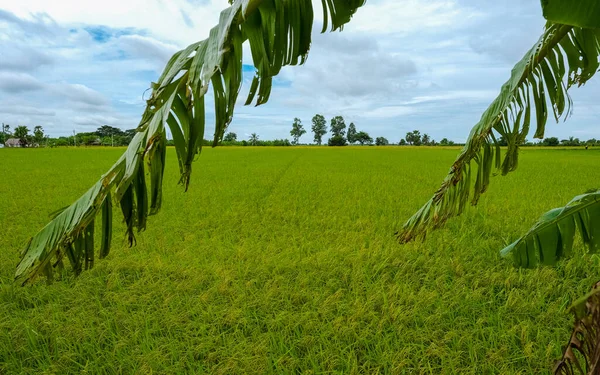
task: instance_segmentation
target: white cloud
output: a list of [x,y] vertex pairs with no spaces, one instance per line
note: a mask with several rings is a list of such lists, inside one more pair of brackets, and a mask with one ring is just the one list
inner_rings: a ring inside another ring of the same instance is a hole
[[360,10],[352,21],[351,28],[364,32],[374,32],[378,34],[428,32],[460,28],[483,16],[482,12],[467,6],[463,6],[456,1],[422,0],[387,1],[376,1],[369,2]]
[[392,118],[406,115],[416,113],[416,109],[412,107],[408,106],[383,106],[385,107],[380,107],[363,113],[363,116],[377,119],[384,118]]
[[[115,28],[133,28],[149,30],[152,35],[161,39],[175,42],[181,46],[192,43],[207,36],[210,29],[217,23],[220,11],[228,5],[227,0],[215,0],[198,3],[182,0],[171,0],[167,1],[159,0],[105,0],[101,1],[69,0],[52,1],[42,0],[23,0],[15,1],[1,0],[0,8],[11,12],[22,18],[32,18],[31,14],[46,13],[53,19],[62,24],[81,24],[104,25]],[[187,14],[187,21],[182,18],[182,14]]]

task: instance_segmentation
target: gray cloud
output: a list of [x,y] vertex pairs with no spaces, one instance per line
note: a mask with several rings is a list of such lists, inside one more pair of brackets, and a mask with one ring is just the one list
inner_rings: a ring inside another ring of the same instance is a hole
[[83,103],[92,106],[105,106],[108,102],[105,96],[98,92],[84,85],[80,84],[66,84],[60,84],[53,87],[54,91],[64,96],[73,102]]
[[11,106],[4,105],[0,106],[0,113],[11,114],[34,116],[39,116],[44,117],[51,116],[55,116],[56,112],[52,110],[41,109],[36,107],[24,105],[16,105],[9,105]]
[[41,90],[44,86],[42,83],[32,76],[28,74],[22,73],[14,73],[0,72],[0,91],[4,91],[8,93],[20,93]]
[[11,13],[4,10],[0,9],[0,30],[14,42],[18,40],[30,41],[32,38],[37,39],[52,39],[62,32],[61,31],[58,25],[48,14],[44,13],[31,14],[29,20],[27,19],[20,18]]
[[40,52],[34,48],[24,47],[19,44],[13,43],[0,43],[0,49],[1,47],[3,56],[0,62],[0,70],[4,70],[26,72],[30,72],[42,66],[53,64],[54,60],[46,53]]
[[148,59],[160,63],[161,65],[165,64],[168,60],[178,49],[174,46],[149,37],[137,35],[127,35],[118,37],[117,46],[133,59]]
[[84,116],[76,116],[73,120],[74,124],[82,126],[87,126],[92,128],[96,128],[100,126],[107,124],[111,126],[121,124],[122,120],[116,117],[101,115],[86,115]]
[[417,73],[417,66],[412,59],[382,48],[376,37],[369,37],[354,33],[350,35],[338,33],[332,33],[316,36],[309,59],[306,64],[295,73],[294,87],[313,93],[316,86],[327,95],[335,95],[339,98],[352,97],[359,97],[369,95],[386,95],[405,86],[409,77]]

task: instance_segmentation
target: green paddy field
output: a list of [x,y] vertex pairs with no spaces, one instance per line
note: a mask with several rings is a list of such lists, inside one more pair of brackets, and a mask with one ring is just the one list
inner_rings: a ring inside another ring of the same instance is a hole
[[118,157],[125,149],[2,149],[0,153],[0,374],[363,374],[548,374],[569,337],[572,317],[566,313],[570,303],[600,279],[600,257],[584,253],[583,246],[577,244],[574,256],[555,268],[518,269],[498,255],[500,249],[526,231],[544,211],[566,204],[573,196],[600,185],[600,149],[522,149],[519,170],[506,177],[496,177],[478,205],[423,241],[399,246],[392,235],[436,190],[459,150],[455,148],[367,147],[329,148],[325,147],[206,148],[196,165],[188,193],[179,188],[175,150],[169,150],[162,211],[149,220],[147,231],[137,236],[137,247],[127,248],[119,215],[112,254],[76,279],[70,277],[49,286],[42,282],[24,288],[11,283],[22,246],[49,220],[49,213],[76,200]]

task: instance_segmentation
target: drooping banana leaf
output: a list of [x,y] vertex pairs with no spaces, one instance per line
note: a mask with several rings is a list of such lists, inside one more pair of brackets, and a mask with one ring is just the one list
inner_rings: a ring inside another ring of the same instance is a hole
[[[518,152],[528,133],[532,122],[536,128],[534,137],[543,139],[549,113],[557,120],[569,117],[572,103],[567,90],[575,85],[582,86],[598,71],[600,50],[600,29],[583,28],[560,24],[548,23],[540,39],[513,68],[510,79],[503,85],[499,95],[483,114],[480,120],[471,131],[465,146],[455,161],[441,186],[424,206],[410,218],[396,234],[401,243],[408,242],[441,226],[450,218],[461,214],[469,202],[476,206],[480,196],[488,189],[491,174],[497,171],[504,176],[518,167]],[[508,143],[507,151],[503,153],[497,139],[501,135]]]
[[[120,206],[127,229],[127,238],[130,245],[135,244],[135,230],[141,231],[146,228],[148,215],[158,213],[162,202],[162,188],[166,151],[166,126],[170,129],[173,136],[181,176],[180,183],[188,190],[193,160],[201,151],[205,127],[205,113],[204,96],[212,84],[214,94],[216,122],[212,145],[218,144],[231,120],[242,81],[242,43],[249,42],[256,73],[246,103],[259,105],[268,101],[271,90],[272,77],[278,74],[282,66],[303,64],[309,52],[313,22],[313,3],[309,0],[233,0],[228,8],[221,12],[219,24],[210,31],[209,37],[178,52],[170,59],[158,81],[152,84],[152,92],[134,138],[125,152],[106,174],[73,204],[61,212],[28,242],[16,271],[15,279],[23,285],[43,273],[51,280],[54,268],[62,266],[65,254],[77,274],[94,266],[94,220],[100,213],[102,222],[100,259],[109,254],[112,235],[113,201]],[[340,29],[367,0],[322,0],[324,19],[323,31]],[[149,176],[150,184],[145,181]]]
[[517,266],[526,267],[533,267],[539,264],[553,265],[562,258],[569,255],[572,251],[575,235],[578,228],[584,242],[589,246],[590,252],[598,252],[600,248],[600,191],[581,195],[571,200],[565,207],[553,209],[542,216],[534,226],[522,237],[501,251],[503,257],[512,256]]
[[591,292],[574,303],[571,309],[575,316],[574,328],[570,340],[563,353],[562,359],[556,363],[553,373],[556,375],[595,375],[600,373],[600,283],[596,283]]
[[596,0],[541,0],[544,17],[551,22],[572,25],[572,26],[592,28],[600,28],[600,2]]

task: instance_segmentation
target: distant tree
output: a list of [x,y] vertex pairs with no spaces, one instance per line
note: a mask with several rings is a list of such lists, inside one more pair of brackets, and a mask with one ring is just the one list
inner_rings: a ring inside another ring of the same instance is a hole
[[29,137],[29,132],[30,130],[25,126],[17,126],[14,130],[14,137],[18,139],[21,145],[22,146],[26,146],[29,142],[28,143]]
[[357,141],[362,145],[368,144],[372,144],[373,143],[373,139],[369,136],[369,134],[363,131],[359,131],[355,136],[356,141]]
[[71,140],[67,137],[59,137],[59,138],[54,141],[56,142],[54,142],[56,146],[66,146],[73,145],[73,141]]
[[333,136],[340,136],[344,137],[346,127],[345,122],[342,116],[337,116],[333,118],[332,119],[330,125],[330,132],[331,132]]
[[328,141],[328,146],[345,146],[347,145],[346,138],[340,135],[338,135],[331,137]]
[[405,139],[401,139],[399,142],[400,147],[401,146],[405,146],[407,143]]
[[299,118],[295,118],[292,127],[292,131],[291,129],[290,134],[293,138],[292,144],[297,145],[299,142],[299,138],[306,133],[306,131],[303,126],[300,119]]
[[348,143],[353,144],[357,142],[358,141],[357,137],[356,139],[357,131],[356,127],[354,123],[351,123],[348,128],[347,135],[347,137]]
[[10,125],[6,124],[2,124],[2,128],[0,130],[0,143],[4,143],[11,135],[10,130]]
[[252,133],[250,137],[248,142],[253,146],[255,146],[257,145],[259,141],[259,137],[256,133]]
[[570,139],[561,140],[561,145],[566,146],[579,146],[581,142],[580,141],[578,138],[570,137],[568,138]]
[[599,141],[593,138],[591,139],[590,139],[585,142],[587,144],[585,145],[591,146],[595,146],[598,142]]
[[389,145],[389,141],[384,137],[377,137],[375,142],[377,146],[385,146]]
[[422,142],[421,137],[420,131],[416,130],[413,131],[406,134],[406,142],[410,145],[420,146]]
[[421,139],[421,143],[424,145],[430,145],[431,141],[431,139],[429,135],[425,133],[423,135]]
[[106,125],[103,125],[97,129],[95,133],[98,137],[102,138],[107,137],[120,136],[125,135],[125,132],[118,128]]
[[293,144],[287,139],[276,139],[272,141],[272,145],[275,146],[290,146]]
[[78,143],[86,146],[97,145],[102,140],[94,133],[80,133],[78,134],[77,135]]
[[442,146],[451,146],[455,144],[453,141],[446,139],[448,138],[443,138],[440,142],[439,144]]
[[105,136],[100,138],[101,140],[101,144],[104,146],[112,146],[113,144],[113,137],[107,136]]
[[543,145],[546,146],[558,146],[560,143],[557,137],[551,137],[549,138],[545,138],[543,141]]
[[224,136],[223,141],[228,142],[236,142],[237,140],[237,134],[233,132],[229,132]]
[[33,132],[33,141],[38,144],[38,145],[43,143],[44,139],[44,131],[42,127],[43,126],[35,126]]
[[319,145],[323,144],[322,143],[322,138],[327,132],[327,124],[326,120],[323,115],[318,114],[313,117],[312,122],[312,131],[314,134],[314,141]]

